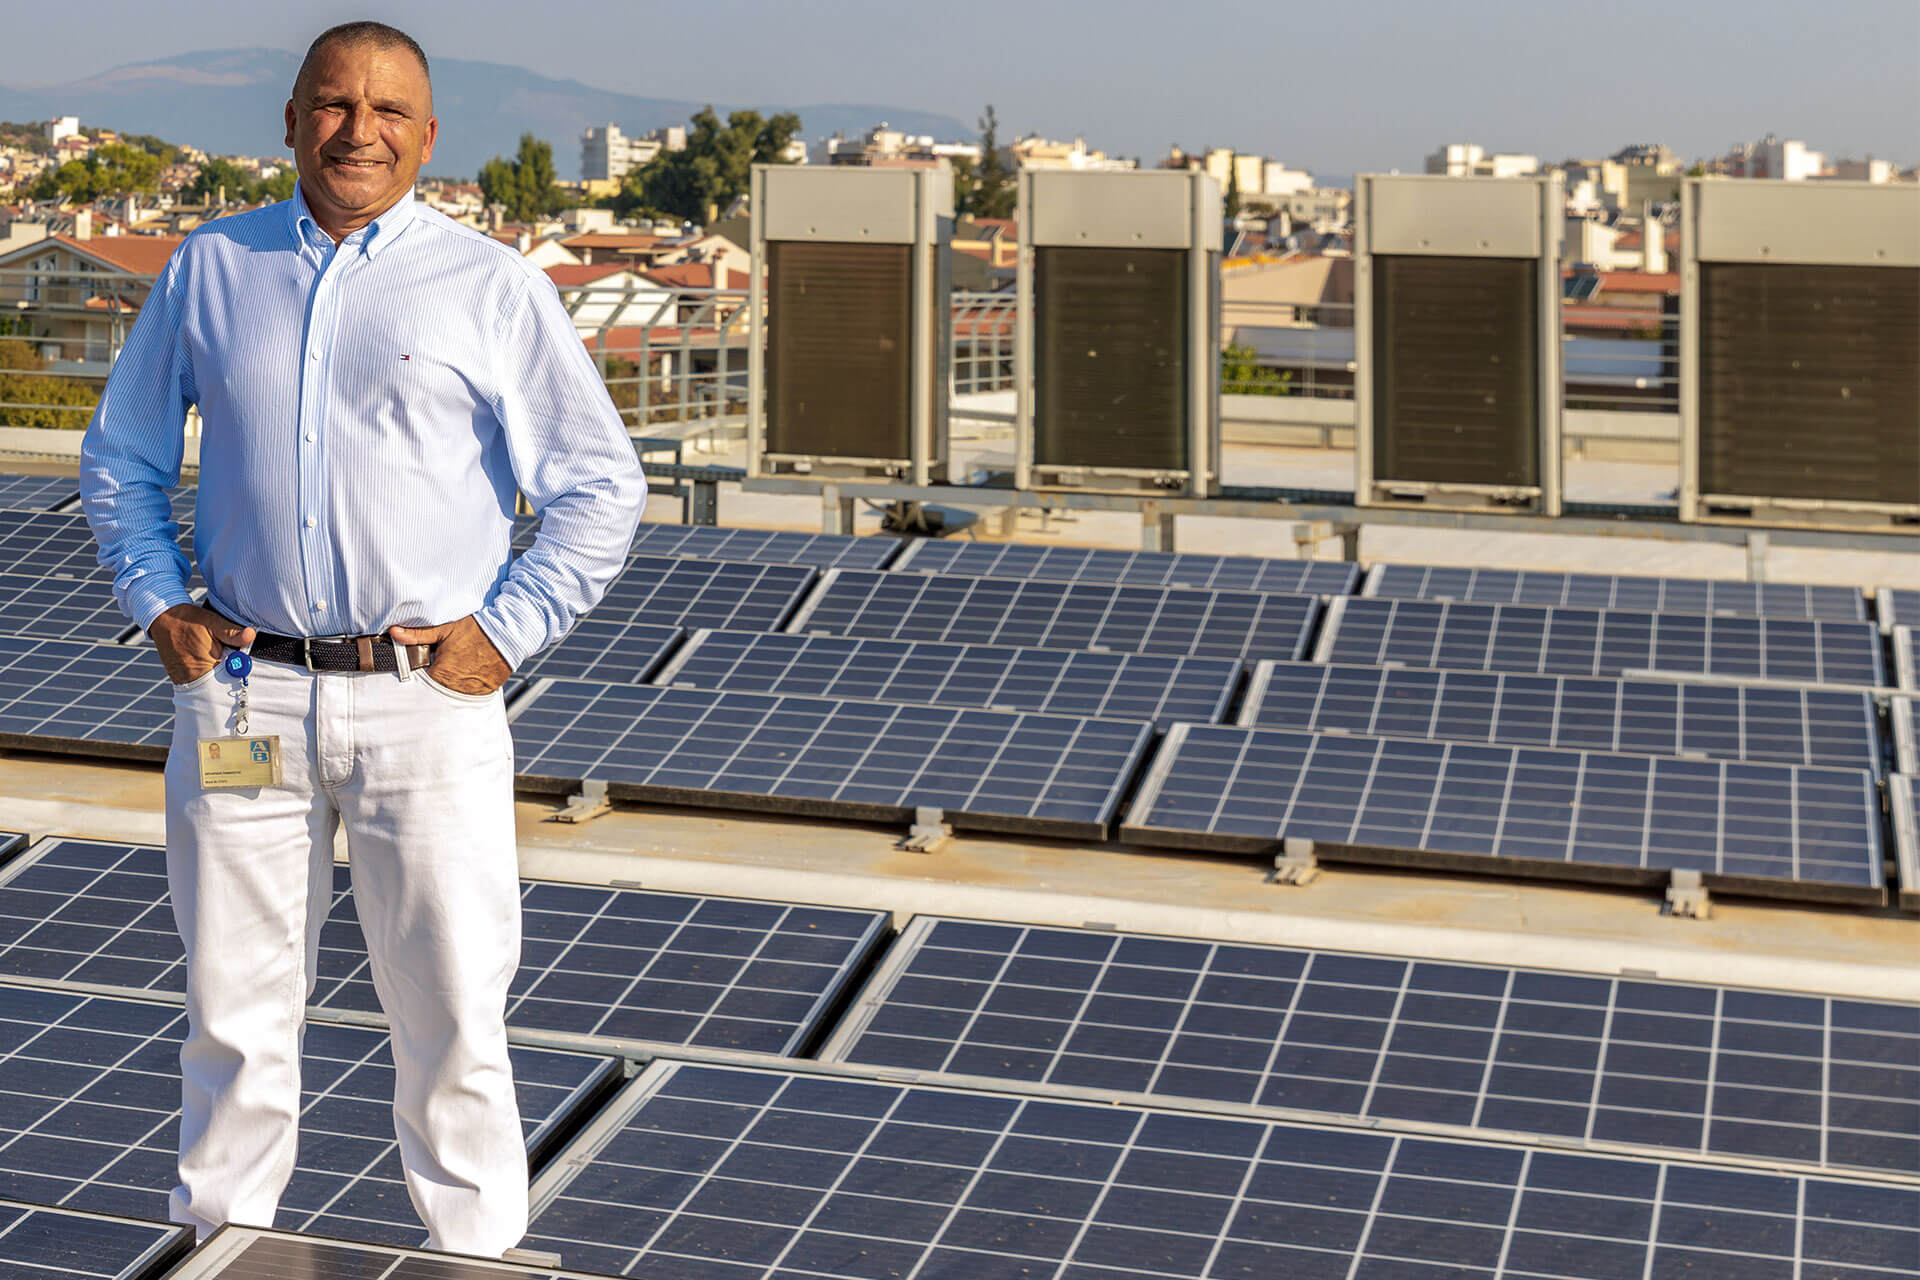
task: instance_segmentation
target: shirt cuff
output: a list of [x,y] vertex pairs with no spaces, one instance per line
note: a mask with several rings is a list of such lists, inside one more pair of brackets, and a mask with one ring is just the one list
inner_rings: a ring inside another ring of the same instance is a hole
[[168,610],[178,605],[195,603],[183,583],[156,583],[150,586],[143,586],[128,590],[124,607],[143,632],[149,631],[154,621]]
[[496,601],[473,615],[476,623],[511,669],[517,670],[529,657],[541,647],[545,639],[544,628],[538,635],[528,636],[519,633],[525,628],[516,628],[511,620],[504,615],[497,597]]

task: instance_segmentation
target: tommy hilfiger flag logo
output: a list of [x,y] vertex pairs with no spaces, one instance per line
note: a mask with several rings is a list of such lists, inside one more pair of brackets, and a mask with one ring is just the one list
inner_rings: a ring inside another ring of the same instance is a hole
[[410,361],[410,354],[402,353],[399,358],[403,361]]

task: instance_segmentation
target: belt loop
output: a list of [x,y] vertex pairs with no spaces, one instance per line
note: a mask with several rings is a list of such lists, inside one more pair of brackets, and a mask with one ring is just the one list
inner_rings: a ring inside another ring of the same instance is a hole
[[371,637],[363,636],[355,638],[355,642],[358,656],[358,670],[363,673],[370,673],[376,670],[373,658],[373,642]]
[[411,646],[406,645],[396,639],[390,639],[396,667],[396,671],[401,682],[410,681],[413,667],[410,657]]

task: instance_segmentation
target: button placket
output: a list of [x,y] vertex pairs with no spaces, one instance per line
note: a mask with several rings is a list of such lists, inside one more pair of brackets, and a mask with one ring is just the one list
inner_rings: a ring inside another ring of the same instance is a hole
[[330,353],[333,348],[338,316],[338,284],[345,256],[331,243],[321,248],[318,278],[314,284],[307,329],[307,359],[301,403],[299,508],[302,513],[301,551],[312,616],[324,616],[333,588],[331,564],[318,530],[325,490],[324,452],[319,437],[331,404]]

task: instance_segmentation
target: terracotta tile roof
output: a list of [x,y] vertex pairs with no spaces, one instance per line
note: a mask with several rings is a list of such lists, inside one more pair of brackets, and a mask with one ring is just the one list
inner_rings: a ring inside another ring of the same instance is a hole
[[649,234],[593,232],[587,232],[562,238],[561,243],[571,249],[581,248],[636,251],[651,248],[668,238]]
[[543,268],[557,286],[565,287],[586,285],[610,276],[626,273],[631,269],[629,265],[621,262],[602,262],[594,264],[559,264]]
[[[678,288],[705,289],[714,287],[714,271],[711,263],[677,263],[648,270],[641,273],[644,278],[667,287]],[[746,272],[729,269],[727,289],[744,289],[750,286],[750,277]]]
[[164,269],[173,252],[184,240],[184,236],[96,236],[86,240],[79,240],[69,235],[61,234],[50,238],[73,250],[127,273],[141,275],[156,275]]
[[1613,293],[1640,293],[1659,294],[1678,293],[1681,287],[1678,272],[1650,273],[1631,271],[1599,272],[1603,291]]

